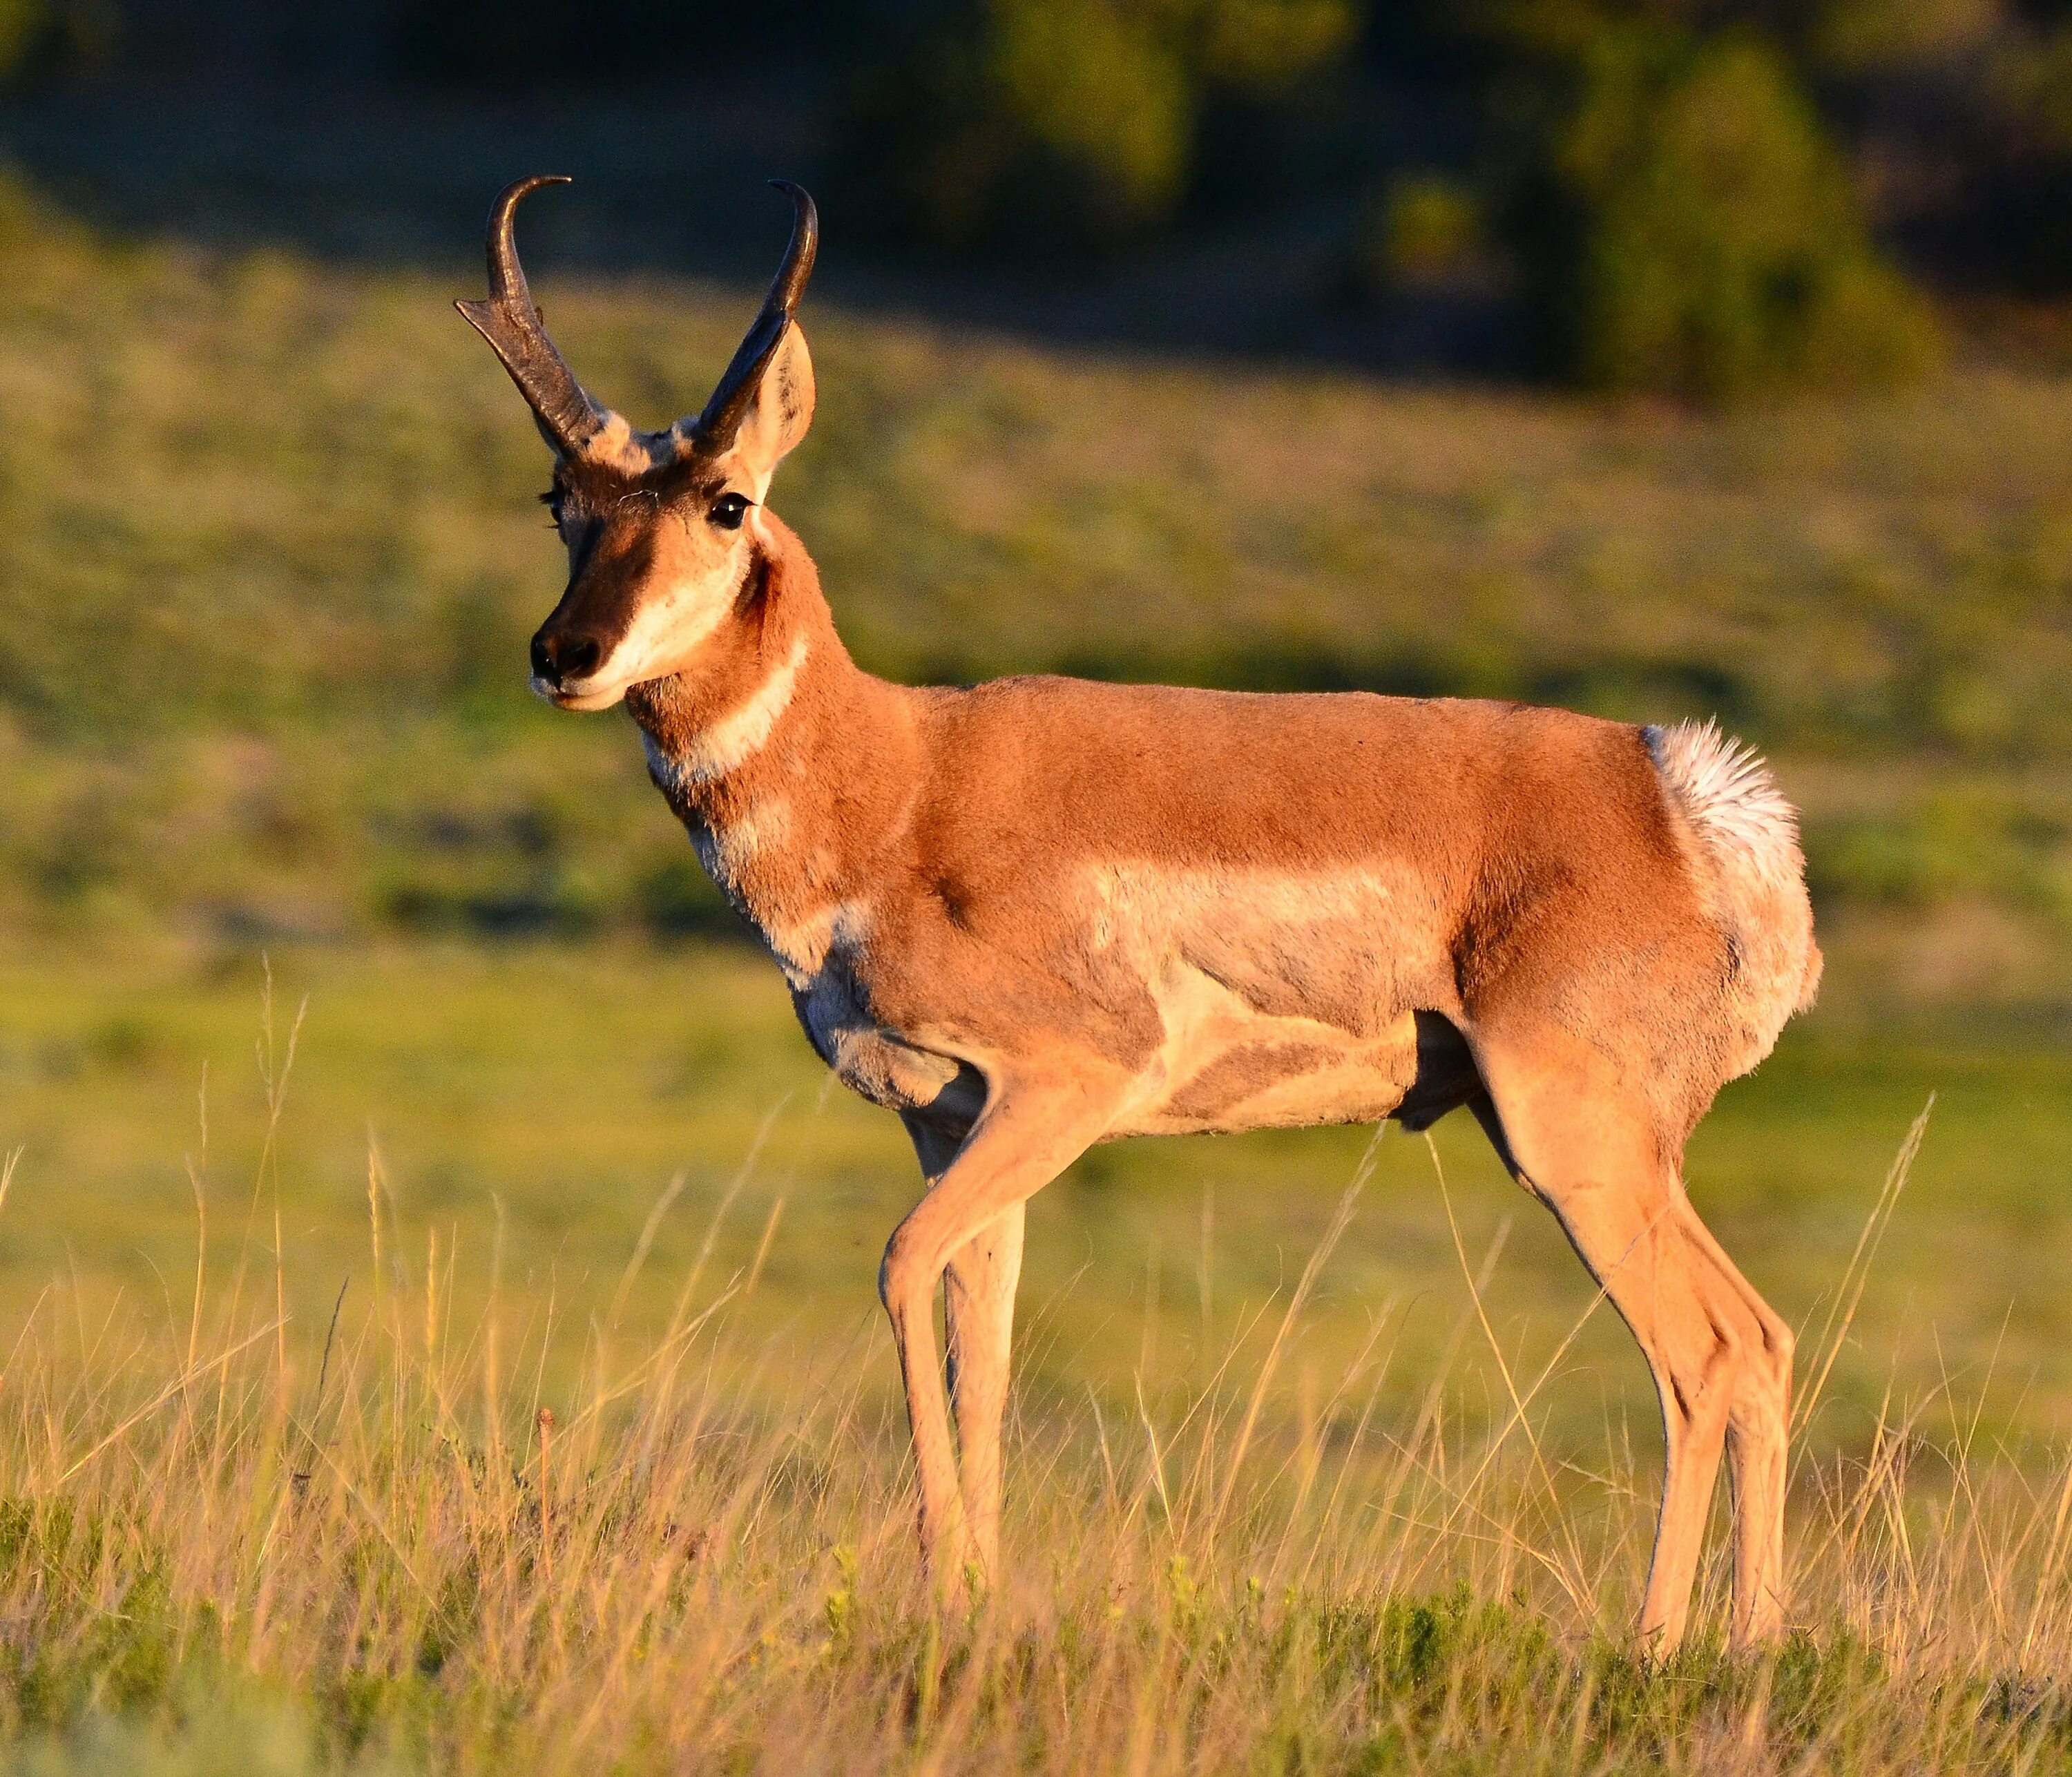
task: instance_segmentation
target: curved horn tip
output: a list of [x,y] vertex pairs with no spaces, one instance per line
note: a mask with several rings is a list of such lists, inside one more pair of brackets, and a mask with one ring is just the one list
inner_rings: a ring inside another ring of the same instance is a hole
[[784,178],[773,178],[767,182],[771,187],[784,193],[792,200],[796,209],[803,216],[817,220],[817,206],[809,193],[796,182]]
[[524,195],[544,186],[573,183],[573,176],[561,174],[539,174],[523,177],[512,182],[500,195],[500,199]]
[[791,197],[796,208],[791,237],[768,300],[779,305],[787,318],[796,306],[816,261],[819,243],[819,225],[816,204],[803,187],[789,179],[773,179],[768,183]]
[[507,220],[521,200],[535,191],[546,186],[573,183],[572,176],[565,175],[534,175],[516,179],[501,191],[492,204],[491,217],[492,228]]
[[514,239],[514,211],[522,198],[542,186],[573,183],[569,175],[533,175],[513,182],[499,195],[489,216],[486,241],[489,289],[487,298],[456,302],[459,313],[486,339],[526,399],[550,441],[564,453],[579,450],[602,427],[604,416],[580,385],[545,331],[543,320],[530,294]]

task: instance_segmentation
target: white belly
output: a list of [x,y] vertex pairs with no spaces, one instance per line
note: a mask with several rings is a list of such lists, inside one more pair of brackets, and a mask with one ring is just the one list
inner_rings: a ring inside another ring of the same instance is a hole
[[1376,1121],[1395,1112],[1420,1080],[1420,1026],[1412,1007],[1436,1006],[1429,983],[1445,969],[1422,886],[1368,869],[1306,874],[1267,871],[1187,872],[1113,866],[1089,874],[1094,946],[1144,981],[1157,1006],[1165,1036],[1118,1133],[1224,1131]]
[[1414,1014],[1406,1010],[1388,1022],[1378,1035],[1362,1036],[1311,1018],[1262,1013],[1211,978],[1190,970],[1177,973],[1158,998],[1166,1039],[1144,1077],[1143,1091],[1112,1133],[1121,1134],[1220,1132],[1379,1121],[1396,1111],[1419,1073],[1417,1030]]

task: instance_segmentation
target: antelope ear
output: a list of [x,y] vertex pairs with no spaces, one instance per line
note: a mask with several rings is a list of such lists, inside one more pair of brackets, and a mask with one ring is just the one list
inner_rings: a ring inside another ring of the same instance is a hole
[[802,330],[791,323],[758,381],[756,393],[726,455],[736,466],[736,473],[749,483],[753,499],[762,502],[777,467],[808,433],[814,411],[816,387],[810,356]]

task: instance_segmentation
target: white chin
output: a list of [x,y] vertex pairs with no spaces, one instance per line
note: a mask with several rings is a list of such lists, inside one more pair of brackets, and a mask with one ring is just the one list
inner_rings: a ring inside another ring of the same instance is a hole
[[623,685],[590,689],[555,689],[535,676],[532,681],[532,689],[561,710],[584,713],[600,711],[613,707],[623,701],[627,688]]

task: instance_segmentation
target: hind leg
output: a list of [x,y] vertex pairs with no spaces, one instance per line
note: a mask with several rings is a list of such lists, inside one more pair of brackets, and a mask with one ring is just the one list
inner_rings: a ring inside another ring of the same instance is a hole
[[1513,1174],[1556,1213],[1572,1244],[1640,1344],[1656,1384],[1664,1429],[1665,1473],[1654,1549],[1638,1628],[1650,1652],[1664,1654],[1680,1642],[1730,1418],[1751,1348],[1761,1341],[1759,1324],[1710,1255],[1692,1236],[1675,1161],[1647,1109],[1594,1049],[1571,1038],[1536,1035],[1534,1041],[1477,1040],[1478,1059],[1492,1104],[1478,1108]]
[[1729,1418],[1727,1456],[1734,1503],[1735,1546],[1732,1642],[1737,1647],[1773,1641],[1782,1631],[1785,1586],[1783,1532],[1794,1337],[1788,1325],[1747,1282],[1684,1196],[1681,1207],[1687,1233],[1735,1291],[1759,1331],[1738,1382]]

